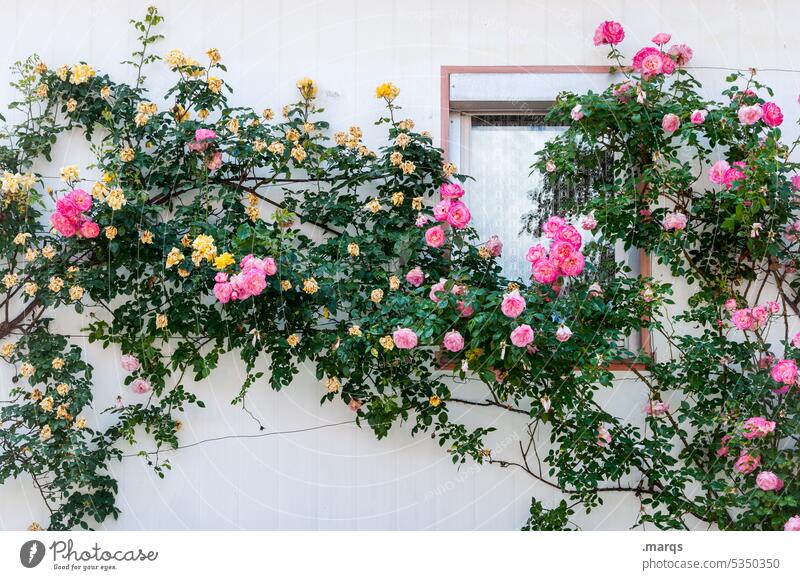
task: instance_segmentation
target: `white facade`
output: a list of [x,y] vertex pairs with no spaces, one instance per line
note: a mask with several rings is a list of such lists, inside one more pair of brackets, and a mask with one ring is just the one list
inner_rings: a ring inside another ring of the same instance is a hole
[[[126,81],[133,70],[118,63],[136,49],[136,35],[127,20],[142,17],[147,5],[154,2],[167,20],[161,29],[167,38],[155,46],[161,54],[175,47],[199,58],[209,47],[218,47],[229,70],[224,79],[235,88],[232,103],[277,109],[295,98],[294,80],[308,75],[319,83],[321,104],[333,131],[360,124],[368,144],[377,147],[383,138],[372,124],[381,112],[373,87],[388,80],[402,88],[399,103],[419,127],[438,135],[441,124],[440,66],[449,65],[603,65],[606,50],[592,46],[593,28],[605,18],[622,22],[628,34],[621,50],[629,57],[657,32],[671,32],[674,40],[694,47],[696,67],[800,69],[800,37],[796,33],[800,4],[793,0],[762,2],[715,0],[683,2],[544,0],[537,1],[373,0],[250,2],[170,1],[141,2],[2,0],[6,37],[0,48],[0,70],[36,51],[50,67],[83,60]],[[457,469],[433,440],[396,429],[387,440],[377,441],[370,431],[348,424],[311,431],[258,438],[221,440],[170,453],[173,469],[162,482],[139,458],[129,458],[112,468],[120,483],[121,519],[103,524],[108,529],[518,529],[526,519],[531,495],[555,503],[557,494],[516,470],[468,464]],[[306,368],[291,387],[277,394],[264,383],[252,388],[247,407],[262,420],[268,431],[287,431],[352,420],[353,414],[342,404],[318,406],[323,388]],[[244,374],[236,357],[229,357],[219,370],[193,389],[206,403],[206,409],[191,409],[183,419],[182,444],[219,436],[259,434],[256,424],[240,409],[229,406]],[[30,481],[22,480],[0,486],[0,529],[23,529],[32,521],[46,522],[46,511]],[[95,369],[96,409],[109,407],[123,386],[118,351],[108,352],[77,338]],[[639,502],[623,493],[606,497],[606,505],[587,516],[577,514],[574,520],[587,529],[627,529],[635,520]],[[489,409],[470,410],[466,420],[498,427],[490,443],[496,457],[514,453],[525,422]],[[800,73],[764,72],[758,79],[772,85],[788,121],[799,116]],[[607,395],[611,409],[638,422],[645,394],[633,380],[623,380]],[[55,151],[53,167],[87,161],[86,144],[78,134],[64,136]],[[155,100],[171,80],[165,66],[156,63],[147,72]],[[724,85],[725,70],[697,70],[710,93]],[[73,315],[58,320],[59,329],[78,334],[85,320]],[[10,385],[8,368],[3,368],[0,399],[5,399]],[[13,98],[4,82],[0,95],[3,107]],[[106,425],[106,417],[88,415],[91,425]],[[788,139],[796,137],[796,124],[784,123]],[[143,436],[140,448],[152,448]]]

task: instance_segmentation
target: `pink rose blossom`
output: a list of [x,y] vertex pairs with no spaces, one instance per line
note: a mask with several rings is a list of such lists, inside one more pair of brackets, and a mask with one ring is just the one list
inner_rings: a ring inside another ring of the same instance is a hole
[[724,308],[729,311],[731,311],[735,310],[737,306],[737,302],[735,298],[728,298],[724,304]]
[[730,165],[724,160],[720,160],[711,166],[709,174],[709,178],[712,183],[719,184],[725,184],[725,176],[729,169],[730,169]]
[[550,260],[557,266],[561,268],[564,260],[576,253],[576,249],[571,244],[564,242],[556,242],[550,247],[549,256]]
[[137,378],[131,383],[131,387],[134,393],[139,394],[145,394],[149,392],[152,388],[150,384],[147,380],[141,378]]
[[83,222],[80,227],[80,232],[81,236],[87,239],[91,239],[96,238],[99,234],[100,229],[97,223],[89,220]]
[[430,291],[429,296],[432,301],[436,303],[440,302],[442,298],[438,295],[445,291],[445,285],[446,281],[443,279],[439,279],[441,280],[432,286]]
[[424,282],[425,278],[425,274],[420,267],[415,267],[406,274],[406,281],[410,284],[415,287],[420,287]]
[[139,360],[135,356],[127,354],[123,354],[121,358],[121,366],[126,370],[130,372],[135,372],[140,368],[140,364]]
[[752,329],[755,323],[755,319],[753,318],[751,309],[747,308],[739,309],[733,312],[731,319],[734,325],[742,331]]
[[609,431],[601,424],[598,428],[596,440],[599,447],[603,448],[610,444],[612,440],[612,437]]
[[800,516],[795,515],[786,522],[784,526],[784,531],[800,531]]
[[557,167],[555,163],[552,160],[548,160],[546,163],[545,168],[548,173],[552,173],[556,171]]
[[198,142],[206,140],[212,140],[216,138],[216,134],[214,130],[200,128],[195,131],[194,139]]
[[462,201],[456,200],[452,202],[447,215],[447,221],[453,228],[460,229],[466,227],[472,217],[466,205]]
[[591,214],[586,216],[582,219],[580,224],[582,228],[587,231],[592,231],[597,228],[598,223],[593,214]]
[[706,109],[701,109],[693,111],[690,117],[690,121],[692,124],[699,125],[704,123],[706,119],[707,113]]
[[776,365],[771,369],[771,376],[776,382],[785,384],[786,385],[791,385],[795,383],[797,378],[798,370],[796,362],[791,359],[780,359]]
[[575,121],[579,121],[584,118],[584,114],[582,110],[582,105],[578,104],[574,106],[570,113],[571,118]]
[[76,189],[70,192],[68,196],[78,211],[83,212],[88,211],[92,206],[92,198],[90,194],[81,189]]
[[693,56],[693,50],[688,45],[682,44],[678,44],[671,46],[668,50],[668,54],[674,58],[674,61],[677,66],[684,67],[690,62]]
[[774,473],[770,471],[761,471],[756,478],[756,483],[759,488],[764,491],[779,491],[784,487],[784,482]]
[[75,203],[72,197],[69,194],[56,200],[56,211],[69,218],[76,218],[80,212]]
[[459,316],[463,318],[469,318],[475,312],[471,305],[466,303],[462,300],[457,302],[456,307],[457,311],[459,312]]
[[527,324],[523,324],[518,326],[511,332],[510,337],[512,344],[517,347],[525,347],[533,341],[534,335],[533,329]]
[[765,437],[774,431],[776,424],[774,421],[770,421],[760,416],[752,417],[745,421],[744,426],[744,435],[745,439],[751,440],[755,438]]
[[798,175],[793,175],[790,180],[794,189],[799,190],[800,190],[800,174]]
[[669,405],[662,401],[653,400],[648,402],[643,408],[643,411],[649,416],[657,417],[665,415],[669,409]]
[[537,246],[532,246],[528,251],[526,257],[527,261],[531,262],[532,264],[536,262],[547,255],[547,249],[540,244],[535,245]]
[[669,134],[673,133],[679,129],[680,125],[680,120],[678,116],[674,114],[670,113],[665,115],[662,120],[662,128],[665,132]]
[[399,328],[393,332],[393,338],[395,345],[398,349],[412,349],[418,345],[418,339],[416,333],[412,330],[408,328]]
[[576,251],[571,255],[562,260],[560,267],[564,275],[571,277],[578,276],[583,270],[585,266],[585,259],[582,253]]
[[440,194],[442,198],[447,199],[457,199],[463,196],[464,192],[463,188],[459,185],[454,183],[445,183],[440,186]]
[[536,281],[542,284],[549,284],[555,281],[559,274],[559,268],[548,258],[541,258],[532,265],[532,275]]
[[738,472],[745,475],[749,474],[756,470],[760,465],[761,455],[754,456],[742,451],[739,457],[734,464],[734,469]]
[[443,341],[443,345],[445,349],[451,352],[457,352],[461,351],[464,347],[465,342],[461,334],[457,331],[450,331],[445,334]]
[[583,240],[581,235],[575,227],[571,225],[564,225],[563,227],[557,230],[553,238],[555,242],[565,242],[571,245],[576,250],[580,249]]
[[605,44],[610,44],[612,45],[621,43],[625,37],[624,29],[620,23],[613,21],[604,21],[595,30],[593,41],[595,46],[599,46]]
[[419,228],[421,228],[428,224],[430,220],[429,219],[428,217],[422,214],[419,214],[416,219],[415,222],[415,226]]
[[762,108],[758,105],[752,105],[750,106],[742,106],[738,111],[738,117],[740,122],[744,125],[753,125],[761,119],[764,113]]
[[667,33],[659,33],[652,38],[650,41],[657,45],[663,45],[667,43],[671,40],[671,35]]
[[515,318],[521,314],[525,310],[526,302],[517,289],[504,295],[501,306],[501,310],[504,315],[510,318]]
[[542,229],[543,232],[546,237],[551,239],[555,238],[556,235],[560,229],[566,225],[564,219],[558,216],[552,216],[543,224]]
[[721,440],[721,445],[716,452],[717,457],[726,457],[729,452],[728,442],[730,441],[731,437],[730,435],[724,435]]
[[569,340],[573,334],[570,328],[562,324],[557,330],[555,335],[556,339],[560,342],[565,342]]
[[441,247],[444,243],[445,239],[445,235],[444,231],[441,226],[434,226],[425,231],[425,240],[428,246],[435,248]]
[[497,257],[501,256],[503,247],[503,243],[497,235],[492,235],[486,243],[486,247],[489,251],[489,252],[493,257]]
[[437,204],[433,209],[434,218],[438,221],[444,221],[447,219],[451,204],[454,202],[450,199],[444,199]]
[[755,307],[751,310],[752,316],[759,326],[765,324],[769,316],[769,312],[765,306],[760,305]]
[[209,171],[213,171],[219,169],[222,164],[222,153],[219,151],[215,151],[211,156],[206,162],[206,166]]
[[51,216],[50,220],[53,227],[62,235],[66,237],[71,237],[75,235],[77,228],[73,220],[56,210]]
[[663,223],[664,230],[669,231],[681,231],[685,229],[688,219],[686,215],[680,212],[666,213]]
[[355,412],[359,410],[362,406],[363,403],[357,399],[353,398],[352,398],[348,404],[348,406],[351,410]]
[[667,73],[674,69],[674,63],[669,57],[656,48],[650,47],[645,47],[637,52],[634,56],[632,63],[634,70],[641,73],[644,78],[647,79],[662,73]]
[[800,332],[797,332],[792,339],[791,343],[793,347],[798,348],[800,348]]
[[628,101],[628,97],[627,93],[630,91],[631,87],[630,83],[626,82],[616,86],[613,90],[613,95],[618,98],[619,101],[624,103]]
[[772,102],[767,102],[762,105],[763,114],[762,119],[769,127],[778,127],[783,121],[784,117],[780,108],[778,105]]

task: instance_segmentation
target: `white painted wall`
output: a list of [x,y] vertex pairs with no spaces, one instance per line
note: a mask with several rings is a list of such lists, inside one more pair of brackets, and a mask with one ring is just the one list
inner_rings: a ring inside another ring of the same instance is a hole
[[[320,100],[335,131],[356,124],[363,126],[367,143],[380,144],[372,123],[381,111],[372,91],[377,84],[390,79],[402,88],[400,103],[418,125],[438,134],[440,65],[527,65],[604,64],[605,51],[590,43],[597,22],[611,18],[622,22],[628,34],[622,50],[629,55],[662,30],[695,48],[694,66],[799,68],[800,37],[795,33],[800,4],[793,0],[767,2],[710,0],[688,2],[543,0],[538,1],[376,0],[250,2],[233,0],[184,2],[163,0],[156,2],[167,21],[162,30],[168,38],[158,46],[162,54],[173,47],[200,57],[208,47],[219,47],[230,72],[225,78],[235,89],[234,103],[277,108],[294,97],[294,80],[311,75],[320,85]],[[314,431],[262,438],[219,441],[172,453],[173,471],[161,482],[135,457],[113,467],[120,484],[121,519],[104,525],[109,529],[515,529],[525,521],[531,494],[553,502],[553,492],[514,471],[468,465],[457,470],[434,442],[399,429],[386,440],[378,442],[370,432],[347,425]],[[0,48],[0,70],[35,51],[51,66],[83,60],[128,80],[132,72],[117,64],[133,50],[136,40],[127,20],[141,17],[149,1],[1,0],[5,36]],[[291,388],[276,394],[263,384],[253,388],[248,407],[272,430],[291,430],[352,419],[345,405],[318,406],[322,387],[314,380],[313,369],[306,369]],[[242,411],[228,406],[244,373],[233,356],[209,380],[192,388],[207,402],[207,409],[187,412],[181,443],[225,435],[258,433],[253,422]],[[25,480],[0,486],[0,529],[24,529],[32,520],[46,521],[45,510],[31,485]],[[97,409],[109,406],[122,387],[118,356],[83,343],[88,361],[95,365]],[[603,508],[575,520],[588,529],[625,529],[633,523],[638,505],[631,496],[611,496]],[[496,424],[499,431],[490,444],[497,455],[513,450],[524,423],[483,409],[469,412],[467,421]],[[776,88],[776,99],[789,119],[797,118],[800,74],[774,72],[758,76]],[[633,381],[624,380],[608,395],[610,407],[638,422],[644,393]],[[55,151],[54,167],[86,160],[85,145],[78,136],[66,136]],[[166,67],[154,66],[148,73],[156,95],[170,82]],[[697,71],[710,87],[720,87],[724,71]],[[58,319],[58,327],[79,333],[81,318],[69,316]],[[9,369],[2,369],[0,398],[7,394]],[[7,104],[13,95],[2,85],[0,103]],[[785,132],[793,137],[797,127],[787,121]],[[88,416],[93,425],[105,423],[103,417]]]

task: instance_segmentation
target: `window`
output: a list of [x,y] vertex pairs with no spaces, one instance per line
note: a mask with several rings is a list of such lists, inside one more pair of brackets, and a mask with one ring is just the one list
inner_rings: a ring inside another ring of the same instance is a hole
[[[473,214],[473,221],[482,242],[497,234],[504,244],[503,253],[499,260],[505,276],[526,281],[530,278],[530,265],[525,258],[528,248],[540,239],[534,232],[537,219],[533,220],[534,228],[526,228],[525,215],[544,216],[562,212],[564,206],[586,194],[587,188],[565,187],[541,196],[542,176],[531,170],[536,152],[566,128],[548,124],[544,115],[561,91],[582,92],[590,90],[602,92],[611,80],[608,67],[442,67],[442,141],[448,158],[458,166],[460,171],[475,178],[466,184],[465,200]],[[649,274],[649,261],[636,250],[627,252],[619,245],[606,251],[606,257],[626,261],[635,274]],[[628,346],[632,351],[642,348],[649,352],[647,333],[629,337]],[[602,167],[595,179],[606,179]]]

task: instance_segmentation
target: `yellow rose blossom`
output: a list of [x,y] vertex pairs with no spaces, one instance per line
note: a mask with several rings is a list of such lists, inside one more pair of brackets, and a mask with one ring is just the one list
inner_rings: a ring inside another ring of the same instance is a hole
[[46,425],[42,427],[42,428],[39,435],[40,440],[45,441],[52,437],[52,431],[50,425]]
[[315,98],[317,94],[317,87],[315,83],[312,79],[308,78],[303,78],[297,81],[296,85],[299,90],[301,95],[304,99],[309,100]]
[[375,89],[376,98],[382,98],[389,102],[393,101],[399,96],[400,90],[393,83],[387,82],[380,85]]
[[239,120],[236,118],[232,118],[227,122],[226,126],[229,131],[234,134],[238,134],[240,125]]
[[194,239],[192,243],[193,252],[192,259],[195,265],[199,265],[202,260],[211,261],[217,256],[217,249],[215,245],[213,237],[209,235],[201,234]]
[[386,335],[379,340],[380,345],[387,351],[391,351],[394,347],[394,343],[393,339],[391,335]]
[[77,165],[68,165],[68,166],[60,168],[60,178],[62,181],[69,182],[77,181],[79,178],[79,171]]
[[34,374],[36,370],[34,366],[27,362],[23,362],[20,367],[20,375],[24,378],[29,378]]
[[125,162],[129,162],[133,160],[135,156],[135,153],[133,149],[129,147],[124,147],[120,152],[119,156],[121,161]]
[[52,360],[51,365],[53,369],[59,370],[63,368],[65,364],[65,360],[61,357],[57,357]]
[[384,296],[384,294],[383,290],[379,289],[373,289],[371,292],[370,296],[370,300],[375,303],[377,304],[381,302]]
[[454,163],[449,162],[447,162],[443,164],[443,172],[446,177],[449,177],[456,173],[457,169],[457,168]]
[[117,228],[114,226],[107,226],[104,231],[105,236],[108,240],[112,240],[117,236],[118,232]]
[[266,108],[262,111],[262,115],[265,120],[272,120],[274,117],[274,113],[272,109],[270,108]]
[[327,391],[330,393],[335,393],[339,391],[340,386],[340,382],[338,378],[334,377],[327,378],[326,385]]
[[57,68],[56,70],[56,74],[58,78],[62,81],[66,81],[69,73],[69,66],[67,65],[63,65]]
[[415,125],[414,121],[413,120],[409,118],[409,119],[402,120],[398,123],[398,127],[402,130],[409,131],[413,129]]
[[38,61],[34,68],[34,72],[40,76],[44,74],[48,71],[48,67],[47,66],[44,62],[40,61]]
[[298,141],[300,137],[300,135],[298,131],[292,128],[287,131],[286,131],[285,135],[287,140],[294,142]]
[[278,155],[283,155],[285,148],[283,144],[277,141],[275,141],[269,144],[268,149],[271,153]]
[[69,295],[72,300],[78,301],[83,297],[84,293],[84,288],[78,285],[75,285],[69,288]]
[[303,291],[308,294],[315,294],[319,290],[319,286],[317,282],[314,278],[304,279],[303,286]]
[[290,334],[287,338],[287,342],[289,346],[294,347],[298,345],[300,341],[300,337],[296,334]]
[[35,261],[38,257],[39,255],[39,251],[35,248],[31,247],[26,250],[25,256],[25,260],[29,262]]
[[154,237],[152,232],[148,230],[145,230],[141,232],[139,239],[141,243],[148,245],[152,244]]
[[478,248],[478,255],[481,259],[485,260],[489,260],[492,257],[489,248],[484,245],[483,245]]
[[28,282],[23,285],[23,292],[27,295],[31,297],[35,295],[38,290],[38,284],[32,282]]
[[291,151],[291,155],[298,163],[302,163],[306,159],[307,155],[305,149],[299,144],[293,147]]
[[79,417],[75,422],[75,427],[80,430],[84,429],[87,425],[87,422],[85,418],[81,417]]
[[187,270],[183,268],[179,268],[177,271],[179,276],[183,278],[185,278],[189,276],[190,274],[191,273]]
[[48,260],[52,260],[55,256],[56,252],[55,248],[51,244],[46,244],[42,249],[42,256]]
[[66,396],[69,392],[70,389],[68,384],[66,383],[61,383],[57,385],[56,389],[57,393],[61,396]]
[[2,281],[6,288],[9,289],[16,285],[18,281],[18,275],[10,273],[3,277]]
[[95,76],[96,72],[92,67],[87,64],[81,63],[73,65],[70,77],[69,82],[76,85],[85,83]]
[[402,162],[402,155],[400,152],[394,151],[390,156],[390,163],[395,166],[399,166]]
[[75,265],[68,267],[67,271],[71,274],[77,273],[80,269],[78,266],[73,266]]
[[312,133],[315,129],[315,127],[314,123],[309,122],[305,122],[303,126],[303,131],[307,134],[308,134]]
[[411,142],[411,138],[408,134],[404,133],[400,133],[395,139],[395,144],[403,149],[405,149],[410,142]]
[[412,209],[417,210],[417,211],[422,210],[423,204],[423,198],[421,197],[416,197],[412,199]]
[[104,99],[108,99],[111,95],[111,91],[110,87],[106,86],[103,86],[100,91],[100,97]]
[[236,262],[234,258],[230,253],[226,252],[214,258],[214,267],[219,270],[223,270]]
[[181,245],[186,248],[191,247],[192,244],[190,236],[186,233],[181,239]]
[[400,285],[400,279],[396,276],[392,275],[394,276],[390,276],[389,281],[390,290],[395,291],[399,289]]
[[26,232],[22,233],[22,232],[15,235],[13,239],[13,243],[17,245],[23,245],[23,246],[27,244],[27,240],[31,237],[32,234]]
[[208,110],[204,108],[199,110],[197,114],[199,119],[203,120],[206,119],[209,115],[210,114]]
[[261,140],[255,140],[253,143],[253,148],[256,152],[260,153],[261,152],[265,149],[267,145],[265,141]]
[[0,349],[0,355],[7,358],[11,356],[14,352],[16,347],[16,343],[5,342]]
[[348,334],[351,336],[358,337],[362,336],[362,332],[359,325],[353,325],[348,328]]
[[48,287],[50,291],[56,293],[60,292],[64,285],[64,280],[57,276],[52,276],[49,281]]
[[377,213],[381,208],[380,201],[376,198],[368,202],[365,207],[370,211],[373,213]]
[[36,89],[35,93],[37,97],[44,99],[48,96],[49,89],[47,85],[45,84],[40,84]]
[[108,193],[108,189],[104,182],[96,182],[92,187],[91,194],[94,199],[98,201],[103,201]]
[[43,395],[42,391],[38,388],[34,388],[31,392],[29,396],[31,400],[36,401],[38,401],[42,399]]
[[391,203],[395,206],[399,206],[403,204],[404,200],[404,196],[403,192],[394,192],[391,197]]
[[401,164],[400,163],[400,168],[405,176],[406,175],[413,173],[415,171],[416,167],[414,163],[410,161],[406,161]]
[[287,291],[291,289],[292,285],[291,281],[287,280],[282,280],[281,283],[281,287],[283,291]]
[[348,254],[353,257],[358,257],[360,254],[360,248],[358,244],[356,243],[350,243],[347,247]]
[[161,329],[165,328],[168,324],[168,318],[166,314],[160,313],[156,315],[155,324],[157,329]]
[[53,408],[54,402],[53,397],[49,396],[45,398],[39,403],[40,408],[47,412],[51,412]]
[[66,404],[62,404],[57,407],[56,414],[56,419],[61,420],[72,421],[72,415],[68,412],[68,407]]
[[220,92],[222,87],[222,81],[219,77],[210,76],[207,81],[208,90],[216,94]]
[[77,101],[73,98],[71,98],[67,100],[66,105],[66,111],[69,112],[74,112],[77,108]]
[[127,202],[126,198],[121,188],[113,188],[108,194],[105,200],[106,204],[113,210],[117,211],[121,209]]
[[166,268],[170,268],[178,264],[184,260],[184,256],[182,252],[177,248],[173,247],[168,254],[165,262]]
[[219,50],[215,48],[210,48],[206,53],[212,65],[219,63],[221,60],[221,55]]
[[177,49],[173,49],[168,52],[164,57],[164,61],[172,68],[179,68],[186,65],[187,59],[186,55],[181,51]]
[[441,398],[437,395],[432,395],[429,399],[429,404],[434,407],[438,407],[441,403],[442,402]]
[[282,107],[282,113],[283,117],[288,118],[289,116],[290,109],[289,105],[286,105]]

